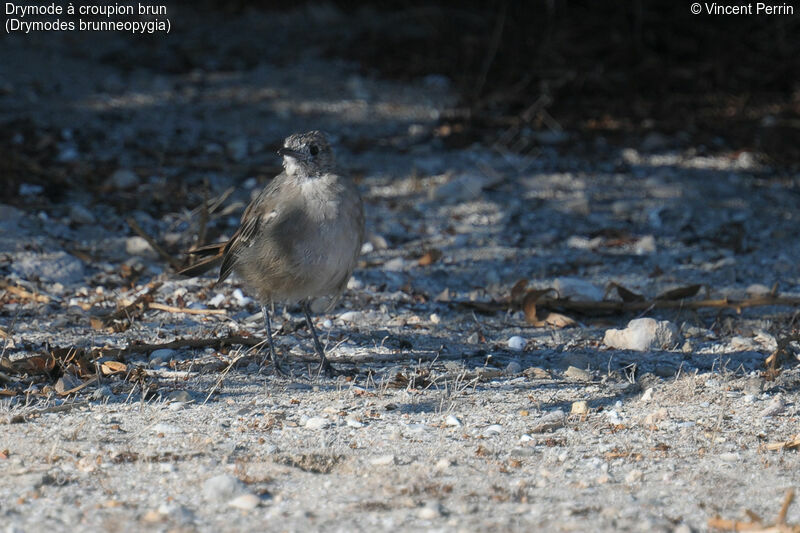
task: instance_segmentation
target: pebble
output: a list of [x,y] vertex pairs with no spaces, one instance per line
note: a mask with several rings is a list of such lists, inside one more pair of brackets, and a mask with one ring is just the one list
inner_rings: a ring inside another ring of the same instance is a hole
[[616,410],[612,409],[605,411],[605,413],[606,417],[611,424],[618,424],[622,423],[622,419],[620,418],[619,414]]
[[435,467],[436,470],[445,470],[449,468],[453,465],[453,462],[448,458],[441,458],[436,462]]
[[786,406],[782,396],[777,394],[770,402],[765,409],[762,410],[761,415],[763,417],[769,417],[777,415],[783,412]]
[[244,306],[252,302],[252,298],[245,296],[240,288],[236,288],[233,292],[232,295],[236,301],[239,306]]
[[92,224],[96,222],[96,220],[92,212],[84,206],[80,204],[74,204],[70,207],[69,216],[70,220],[76,224]]
[[349,416],[346,420],[346,424],[348,427],[355,428],[360,428],[364,427],[364,424],[355,418],[351,416]]
[[76,258],[62,251],[45,253],[21,252],[12,256],[11,271],[21,278],[32,281],[38,280],[66,285],[77,283],[83,280],[85,272],[83,263]]
[[654,236],[648,235],[643,237],[636,242],[634,246],[634,250],[636,255],[646,255],[651,254],[656,252],[656,242]]
[[506,366],[505,373],[511,375],[515,375],[521,373],[522,367],[520,363],[516,361],[512,361]]
[[173,434],[182,433],[181,428],[175,425],[161,422],[162,423],[158,423],[151,427],[151,431],[156,434]]
[[583,415],[588,413],[588,405],[586,401],[577,401],[572,403],[571,408],[571,414]]
[[156,253],[147,241],[142,237],[137,235],[126,238],[125,245],[126,253],[130,255],[153,258],[156,258]]
[[425,520],[432,520],[437,518],[442,515],[441,507],[438,502],[428,502],[425,506],[421,507],[418,512],[418,518]]
[[132,171],[127,169],[118,169],[109,177],[106,183],[109,186],[115,189],[129,189],[137,186],[140,182],[139,176]]
[[462,423],[457,417],[451,414],[447,416],[445,420],[445,424],[446,426],[455,427],[459,427],[463,424]]
[[338,318],[344,322],[352,323],[356,322],[360,319],[361,315],[361,311],[348,311],[341,314]]
[[401,271],[404,269],[406,262],[402,257],[396,257],[386,262],[383,266],[386,271],[395,271],[393,272]]
[[640,399],[641,402],[646,403],[650,402],[652,400],[653,396],[653,388],[651,387],[645,390]]
[[564,376],[570,379],[581,381],[590,381],[592,378],[592,374],[587,371],[573,366],[569,366],[564,372]]
[[382,466],[393,465],[397,464],[396,456],[392,454],[385,455],[374,457],[369,460],[370,464],[374,466]]
[[309,429],[319,430],[324,429],[330,426],[330,422],[327,418],[321,417],[311,417],[305,421],[304,426]]
[[242,510],[247,511],[253,510],[261,504],[261,499],[254,494],[250,493],[246,493],[231,499],[228,503],[229,506]]
[[441,320],[439,315],[435,313],[434,313],[429,316],[429,318],[430,322],[434,324],[439,324]]
[[508,339],[507,344],[509,349],[515,351],[520,351],[524,350],[525,346],[526,346],[527,342],[523,337],[519,336],[513,336]]
[[169,400],[173,402],[183,404],[188,403],[193,401],[191,394],[185,390],[176,390],[171,392],[165,397]]
[[681,341],[678,329],[674,324],[668,321],[657,321],[651,318],[632,319],[624,330],[610,329],[605,332],[603,341],[608,347],[619,349],[640,351],[672,349]]
[[237,478],[229,474],[221,474],[208,479],[203,483],[202,490],[203,496],[206,501],[215,502],[229,501],[239,495],[247,492],[244,484]]
[[565,413],[559,409],[544,415],[535,421],[532,428],[530,429],[529,433],[542,433],[552,431],[565,425]]
[[487,436],[499,434],[502,432],[502,426],[498,424],[492,424],[484,429],[482,433],[483,436]]
[[643,472],[638,469],[634,469],[629,472],[625,477],[625,482],[630,484],[638,482],[643,479]]

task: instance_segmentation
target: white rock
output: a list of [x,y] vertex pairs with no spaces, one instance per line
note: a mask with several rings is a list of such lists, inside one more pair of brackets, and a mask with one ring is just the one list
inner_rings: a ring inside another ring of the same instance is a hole
[[155,350],[151,352],[149,357],[151,361],[155,359],[159,359],[162,361],[167,361],[173,358],[176,352],[175,350],[171,349],[164,348],[162,349]]
[[523,337],[519,336],[513,336],[508,339],[507,344],[509,349],[515,351],[520,351],[524,350],[525,346],[526,346],[527,342]]
[[651,387],[645,390],[640,399],[641,402],[646,403],[651,401],[653,396],[653,388]]
[[370,464],[374,466],[383,466],[392,465],[396,464],[396,456],[392,454],[388,454],[386,455],[378,456],[370,459]]
[[429,317],[430,322],[434,324],[439,324],[441,320],[439,315],[435,313],[432,313]]
[[213,307],[218,307],[224,302],[226,297],[223,293],[217,293],[214,297],[209,300],[208,301],[208,305],[209,305]]
[[360,428],[364,427],[364,424],[353,417],[347,417],[346,421],[346,425],[349,427],[354,428]]
[[238,305],[243,306],[248,304],[252,302],[252,299],[244,295],[241,289],[237,288],[233,292],[232,294],[236,301]]
[[347,311],[343,313],[337,317],[344,322],[353,323],[358,321],[361,317],[361,311]]
[[632,319],[624,330],[610,329],[605,332],[603,343],[612,348],[642,351],[671,349],[680,343],[680,335],[677,327],[669,321],[657,321],[651,318]]
[[400,257],[396,257],[384,263],[383,268],[388,271],[392,271],[394,272],[401,271],[404,269],[406,262],[404,258]]
[[138,175],[127,169],[117,169],[108,179],[106,184],[115,189],[129,189],[137,186],[140,182]]
[[445,420],[445,424],[446,426],[455,427],[459,427],[463,424],[462,423],[457,417],[451,414],[447,416]]
[[645,255],[655,253],[657,248],[655,239],[653,235],[648,235],[641,238],[635,243],[634,248],[636,255]]
[[248,511],[254,509],[260,505],[261,499],[254,494],[250,493],[246,493],[231,499],[228,503],[229,506],[242,510]]
[[202,492],[205,500],[212,502],[230,501],[235,497],[241,494],[247,493],[245,485],[237,478],[229,474],[221,474],[208,479],[203,483]]
[[320,429],[324,429],[330,426],[330,422],[327,418],[319,417],[311,417],[305,422],[304,426],[309,429],[319,430]]
[[582,279],[576,278],[565,277],[556,279],[554,283],[554,287],[561,298],[568,298],[573,300],[588,301],[601,301],[604,296],[604,289]]
[[498,424],[493,424],[483,429],[482,435],[493,435],[498,434],[502,432],[502,426]]
[[643,472],[638,469],[634,469],[629,472],[625,477],[625,482],[630,484],[638,482],[642,480],[643,476]]
[[762,284],[753,284],[748,286],[746,290],[747,295],[751,297],[761,297],[769,295],[771,292],[770,288]]
[[151,427],[151,431],[156,434],[173,434],[182,433],[181,428],[175,425],[162,422],[158,423]]
[[432,520],[437,518],[441,516],[441,510],[440,506],[438,502],[430,502],[419,509],[418,514],[418,518],[425,520]]
[[125,245],[126,251],[129,255],[156,258],[156,253],[147,241],[142,237],[137,235],[126,238],[126,243]]

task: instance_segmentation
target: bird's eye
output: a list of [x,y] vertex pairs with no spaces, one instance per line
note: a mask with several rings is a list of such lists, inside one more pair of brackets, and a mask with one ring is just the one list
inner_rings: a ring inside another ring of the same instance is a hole
[[319,152],[319,148],[315,145],[312,144],[309,148],[309,151],[312,156],[314,156],[318,154]]

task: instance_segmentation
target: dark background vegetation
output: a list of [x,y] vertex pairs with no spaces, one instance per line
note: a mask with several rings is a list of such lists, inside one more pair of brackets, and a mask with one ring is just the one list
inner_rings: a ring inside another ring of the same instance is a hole
[[358,60],[365,71],[392,78],[408,79],[431,74],[447,75],[460,93],[461,107],[449,120],[457,123],[466,143],[481,137],[487,128],[508,122],[538,100],[564,129],[621,140],[651,130],[668,133],[686,132],[696,144],[721,145],[727,149],[761,151],[772,164],[797,166],[800,154],[800,5],[793,16],[723,16],[691,15],[689,1],[661,0],[647,1],[547,0],[495,2],[427,2],[414,0],[366,3],[341,0],[335,6],[352,13],[374,12],[373,23],[329,47],[330,54]]

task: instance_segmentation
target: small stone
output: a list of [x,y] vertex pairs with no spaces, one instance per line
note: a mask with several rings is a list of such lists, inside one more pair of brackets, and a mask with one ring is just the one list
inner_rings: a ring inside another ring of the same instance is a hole
[[361,317],[361,311],[348,311],[341,314],[338,318],[344,322],[353,323],[358,321]]
[[491,435],[500,434],[502,431],[502,426],[498,424],[493,424],[483,429],[482,435],[486,436]]
[[669,419],[669,415],[667,409],[662,407],[656,411],[651,413],[647,414],[644,419],[644,425],[649,426],[661,421]]
[[588,405],[586,401],[577,401],[572,403],[571,408],[571,414],[578,415],[583,415],[587,414],[589,410]]
[[392,454],[388,454],[386,455],[378,456],[370,459],[370,464],[374,466],[384,466],[393,465],[397,464],[396,456]]
[[751,297],[761,297],[770,295],[773,292],[770,288],[762,284],[752,284],[746,288],[746,294]]
[[349,416],[346,420],[346,425],[349,427],[358,429],[364,427],[364,424],[355,418],[351,416]]
[[641,238],[635,243],[634,248],[636,255],[644,255],[651,254],[656,252],[656,242],[654,236],[648,235]]
[[669,364],[657,364],[654,369],[653,372],[656,376],[664,378],[668,378],[674,376],[677,372],[677,368]]
[[239,495],[247,492],[244,484],[237,478],[229,474],[221,474],[208,479],[203,483],[202,490],[203,495],[206,501],[215,502],[229,501]]
[[565,425],[565,413],[560,409],[544,415],[534,422],[533,426],[529,432],[530,433],[542,433],[552,431]]
[[638,469],[634,469],[629,472],[625,477],[625,483],[632,484],[641,481],[643,478],[643,472]]
[[106,184],[112,188],[121,190],[133,188],[139,184],[140,180],[137,174],[127,169],[118,169],[107,180]]
[[506,367],[505,372],[510,375],[514,375],[518,374],[522,371],[522,367],[520,363],[516,361],[511,361]]
[[92,224],[96,222],[96,220],[92,212],[84,206],[80,204],[74,204],[70,207],[69,216],[70,220],[76,224]]
[[229,506],[242,510],[247,511],[253,510],[261,504],[261,499],[253,493],[244,493],[232,499],[228,503]]
[[311,429],[316,430],[324,429],[330,426],[330,422],[327,418],[321,417],[311,417],[306,420],[304,425],[307,429]]
[[406,263],[405,259],[401,257],[396,257],[386,262],[383,266],[385,270],[392,272],[396,272],[404,270]]
[[185,390],[177,390],[173,391],[166,395],[167,400],[174,402],[179,402],[184,404],[192,402],[193,398],[189,392]]
[[181,428],[173,424],[161,422],[154,425],[150,428],[153,433],[158,434],[173,434],[182,433]]
[[646,403],[650,402],[652,400],[653,396],[653,388],[651,387],[645,390],[640,399],[641,402]]
[[741,460],[740,454],[733,452],[723,452],[718,455],[719,459],[726,462],[737,462]]
[[448,458],[442,458],[437,461],[435,468],[437,470],[445,470],[449,468],[453,465],[453,462]]
[[762,410],[761,415],[763,417],[769,417],[777,415],[783,412],[786,406],[785,402],[783,399],[782,395],[776,395],[770,402],[764,410]]
[[432,324],[439,324],[441,320],[438,314],[434,313],[429,316],[429,319]]
[[590,381],[592,378],[592,374],[587,371],[573,366],[569,366],[564,372],[564,376],[570,379],[581,381]]
[[438,502],[430,502],[419,509],[418,514],[418,518],[425,520],[432,520],[437,518],[441,516],[442,514],[440,506]]
[[156,258],[156,252],[144,238],[137,235],[126,238],[125,245],[126,252],[130,255],[152,258]]
[[462,423],[457,417],[451,414],[446,417],[445,421],[445,425],[451,427],[459,427],[463,424]]
[[657,321],[651,318],[632,319],[624,330],[610,329],[606,331],[603,343],[612,348],[641,351],[670,349],[676,346],[681,341],[677,326],[668,321]]
[[58,379],[54,387],[58,394],[63,394],[67,391],[71,390],[81,385],[82,381],[74,375],[70,374],[65,374]]
[[513,351],[520,351],[524,350],[525,346],[526,346],[527,342],[523,337],[519,336],[513,336],[508,339],[507,344],[509,349]]

